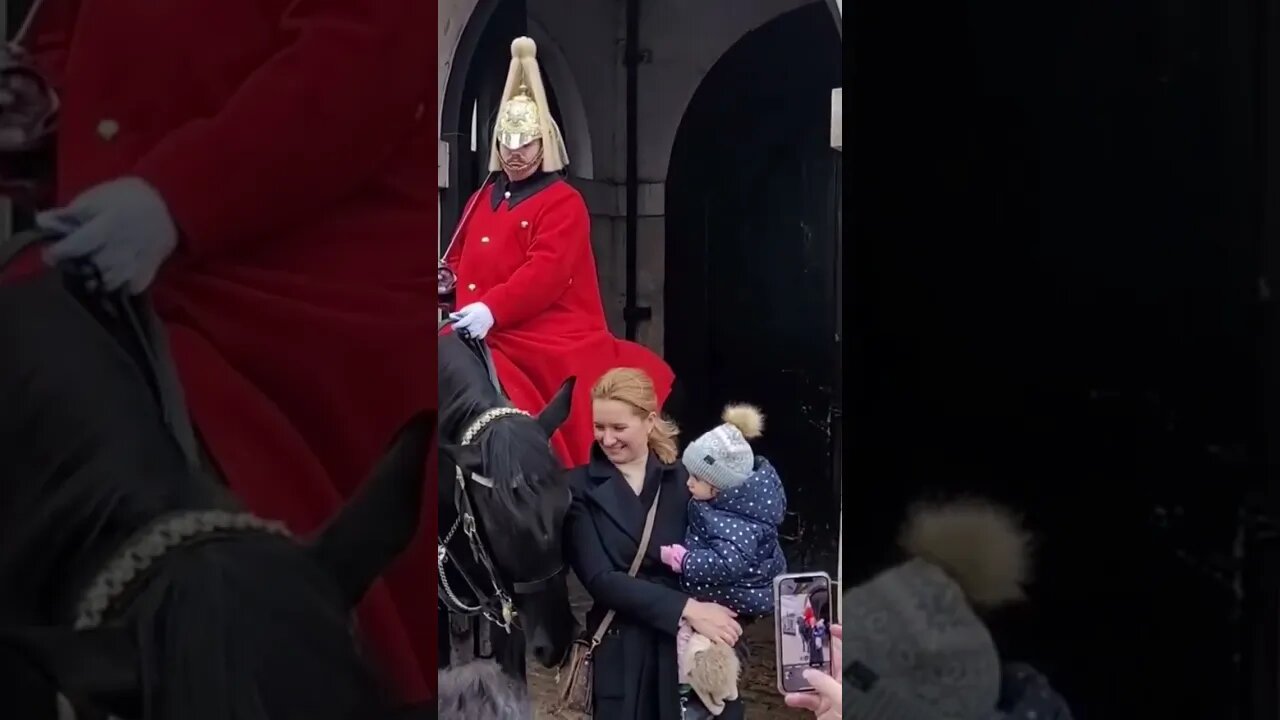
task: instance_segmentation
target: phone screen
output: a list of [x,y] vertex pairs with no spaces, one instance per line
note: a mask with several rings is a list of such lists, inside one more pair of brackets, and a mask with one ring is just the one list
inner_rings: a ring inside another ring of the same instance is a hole
[[803,676],[804,670],[812,668],[831,674],[832,668],[831,635],[830,628],[833,620],[830,577],[823,573],[783,575],[775,580],[776,605],[775,630],[777,653],[778,687],[784,693],[812,691],[812,686]]

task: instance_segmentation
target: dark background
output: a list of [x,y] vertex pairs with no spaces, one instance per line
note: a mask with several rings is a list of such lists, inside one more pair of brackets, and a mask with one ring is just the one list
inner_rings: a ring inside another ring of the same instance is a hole
[[846,88],[849,335],[852,349],[845,365],[851,427],[846,465],[846,571],[852,584],[896,559],[891,543],[906,503],[922,495],[978,492],[1015,505],[1038,536],[1038,577],[1027,605],[993,618],[1005,660],[1030,660],[1048,674],[1083,720],[1135,717],[1206,720],[1275,717],[1275,583],[1257,568],[1276,566],[1266,524],[1274,435],[1274,307],[1265,294],[1276,244],[1268,120],[1273,84],[1274,8],[1260,1],[1027,2],[970,0],[950,3],[851,3],[852,74]]

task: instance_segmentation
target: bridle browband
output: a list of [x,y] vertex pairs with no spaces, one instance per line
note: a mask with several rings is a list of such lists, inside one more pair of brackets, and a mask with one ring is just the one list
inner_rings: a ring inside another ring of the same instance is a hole
[[[512,596],[529,595],[544,591],[550,582],[566,570],[561,561],[552,572],[536,580],[505,583],[498,572],[478,529],[474,504],[467,487],[471,483],[494,490],[494,480],[464,469],[455,463],[454,505],[457,517],[443,537],[438,537],[437,560],[439,601],[450,613],[469,617],[482,616],[508,633],[520,626]],[[530,413],[510,406],[487,409],[468,424],[460,439],[460,446],[470,446],[492,423],[511,417],[533,417]],[[472,562],[479,565],[485,577],[477,578],[467,571],[459,555],[450,546],[460,530],[465,537]],[[486,364],[489,377],[501,397],[505,397],[498,382],[492,359],[482,342],[460,337]],[[475,599],[473,603],[465,601],[449,582],[447,568],[450,564]]]
[[215,539],[233,536],[270,535],[292,540],[292,536],[283,523],[263,519],[249,513],[218,510],[184,511],[167,514],[150,523],[128,540],[88,585],[77,606],[74,628],[78,630],[95,628],[123,609],[126,599],[144,584],[156,565],[170,554],[185,547]]

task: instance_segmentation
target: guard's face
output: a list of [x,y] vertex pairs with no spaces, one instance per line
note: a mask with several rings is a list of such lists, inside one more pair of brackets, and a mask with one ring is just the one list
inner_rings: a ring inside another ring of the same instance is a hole
[[501,161],[506,173],[511,180],[516,181],[525,179],[532,175],[537,170],[541,163],[542,153],[542,141],[538,139],[515,149],[510,148],[503,145],[498,148]]

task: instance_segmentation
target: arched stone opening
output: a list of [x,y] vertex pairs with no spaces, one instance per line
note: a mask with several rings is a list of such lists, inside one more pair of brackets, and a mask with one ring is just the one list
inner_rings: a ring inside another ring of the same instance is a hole
[[[440,101],[441,175],[441,250],[448,241],[468,198],[482,183],[486,175],[492,120],[496,113],[510,58],[510,42],[518,36],[529,35],[539,43],[539,57],[553,115],[561,123],[571,158],[570,175],[588,179],[593,176],[593,154],[585,109],[569,64],[555,41],[538,22],[530,20],[525,0],[479,0],[472,4],[442,77],[443,91]],[[449,22],[458,22],[467,8],[465,4],[457,7]]]
[[793,548],[804,566],[835,568],[839,529],[839,482],[834,469],[836,440],[831,431],[839,409],[839,155],[830,148],[830,88],[841,86],[841,40],[824,3],[812,3],[777,17],[738,40],[703,78],[680,123],[671,155],[665,195],[665,352],[683,386],[681,419],[687,427],[704,428],[716,424],[722,404],[739,399],[759,403],[772,420],[758,448],[778,466],[787,485],[790,509],[805,522],[789,529],[798,540]]

